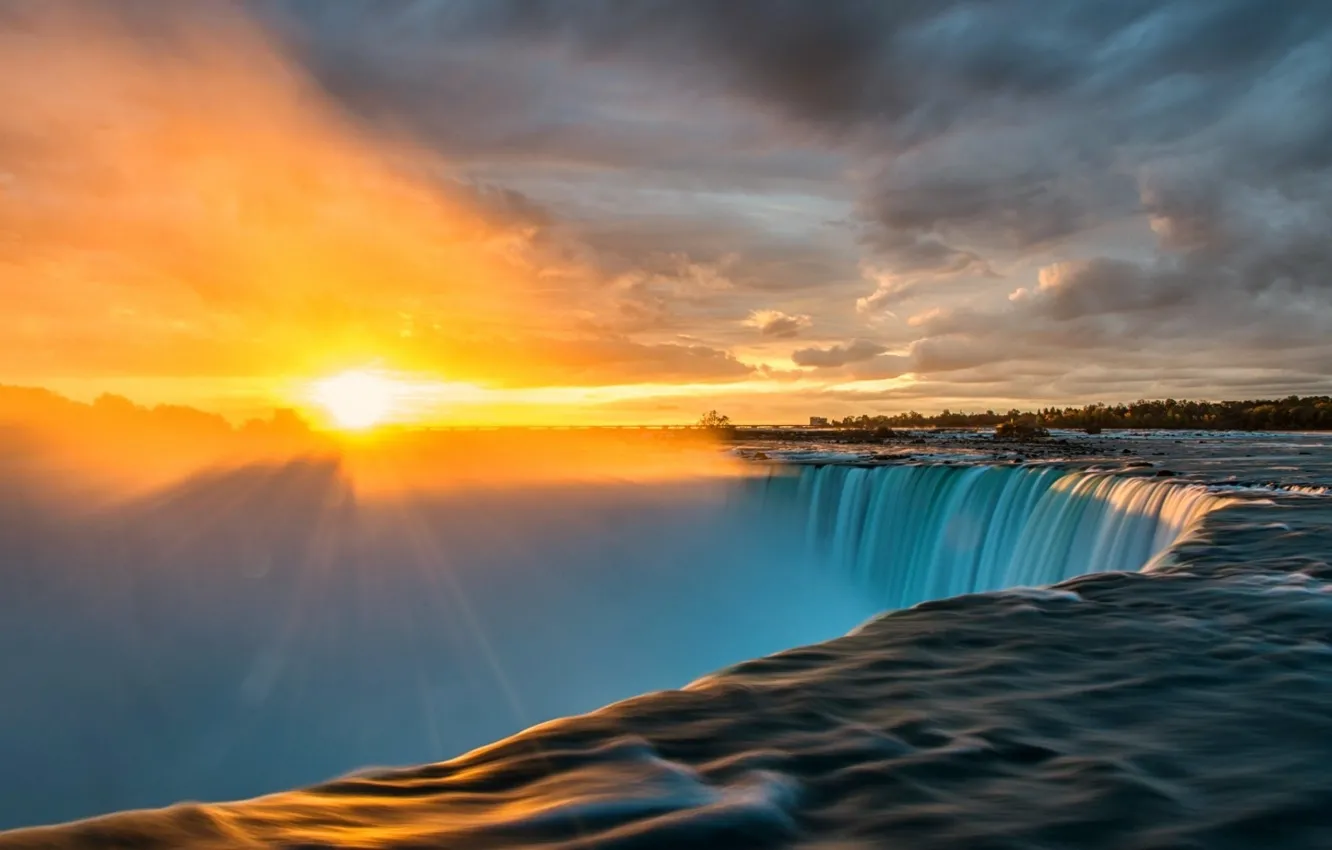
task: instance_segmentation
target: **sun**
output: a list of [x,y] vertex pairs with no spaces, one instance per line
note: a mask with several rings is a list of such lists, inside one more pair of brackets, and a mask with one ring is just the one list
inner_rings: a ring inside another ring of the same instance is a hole
[[351,370],[314,382],[311,386],[311,399],[324,409],[338,427],[348,430],[366,430],[384,422],[393,416],[403,394],[403,389],[399,382],[380,372],[369,370]]

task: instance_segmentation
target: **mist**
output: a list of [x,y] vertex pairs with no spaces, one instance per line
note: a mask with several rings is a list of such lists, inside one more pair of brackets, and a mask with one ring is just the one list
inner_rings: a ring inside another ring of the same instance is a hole
[[[539,722],[656,689],[676,687],[731,663],[841,634],[873,612],[870,604],[843,579],[812,567],[799,524],[763,528],[749,478],[680,466],[697,449],[645,448],[641,439],[634,453],[655,463],[621,464],[617,478],[568,474],[580,455],[569,453],[564,464],[534,462],[532,475],[450,476],[449,456],[486,463],[475,442],[420,455],[394,447],[399,466],[416,456],[410,480],[381,473],[372,487],[358,487],[353,467],[336,455],[215,465],[163,485],[75,499],[36,463],[5,467],[9,489],[0,504],[0,618],[5,622],[0,667],[7,694],[0,707],[0,827],[58,821],[126,808],[248,797],[364,769],[447,758]],[[497,469],[516,469],[527,454],[517,439]],[[588,452],[616,462],[625,454]]]

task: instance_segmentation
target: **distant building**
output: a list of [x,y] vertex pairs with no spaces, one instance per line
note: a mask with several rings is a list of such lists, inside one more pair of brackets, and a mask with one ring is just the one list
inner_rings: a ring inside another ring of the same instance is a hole
[[827,417],[811,416],[809,419],[809,427],[825,427],[829,426],[829,421]]

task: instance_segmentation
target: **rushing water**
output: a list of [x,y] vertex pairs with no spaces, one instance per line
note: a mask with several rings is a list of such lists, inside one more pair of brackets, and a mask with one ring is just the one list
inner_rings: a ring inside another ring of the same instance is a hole
[[780,469],[765,481],[760,497],[788,521],[803,523],[812,553],[829,558],[834,567],[858,578],[883,609],[903,608],[930,599],[1018,586],[1045,585],[1088,572],[1133,571],[1143,568],[1204,516],[1226,502],[1203,486],[1184,486],[1169,480],[1045,467],[913,465],[881,467],[805,466],[790,472]]
[[1332,522],[1321,473],[1299,477],[1298,489],[1202,486],[1138,469],[1099,471],[1053,466],[914,464],[878,467],[830,465],[758,468],[752,478],[489,491],[383,501],[359,499],[330,467],[303,465],[210,477],[96,517],[52,515],[32,507],[0,524],[6,594],[1,598],[0,825],[18,826],[176,800],[236,798],[312,782],[367,765],[440,759],[529,725],[738,664],[679,690],[646,694],[591,714],[555,721],[451,760],[233,804],[207,804],[95,820],[74,827],[0,834],[0,847],[421,847],[879,846],[889,841],[932,847],[1321,847],[1330,844],[1332,668]]
[[1019,585],[1043,585],[1089,571],[1140,569],[1221,500],[1204,489],[1163,480],[1043,467],[930,465],[756,467],[754,476],[643,485],[570,485],[409,496],[386,501],[360,498],[330,465],[298,464],[209,476],[96,517],[27,517],[0,536],[7,559],[0,672],[9,689],[0,709],[0,826],[14,826],[189,799],[228,799],[314,782],[360,767],[447,758],[535,723],[660,688],[677,687],[725,665],[842,635],[873,614],[930,599]]

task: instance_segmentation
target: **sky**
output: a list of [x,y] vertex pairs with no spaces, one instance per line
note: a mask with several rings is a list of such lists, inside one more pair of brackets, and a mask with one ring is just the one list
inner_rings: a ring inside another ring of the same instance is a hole
[[269,0],[208,4],[115,0],[99,3],[0,1],[0,383],[42,386],[83,399],[105,391],[241,415],[307,398],[312,383],[351,368],[396,376],[417,418],[448,422],[687,422],[713,407],[742,422],[799,422],[810,416],[1043,406],[1155,397],[1244,398],[1332,392],[1332,4],[1315,0],[896,0],[338,0]]

